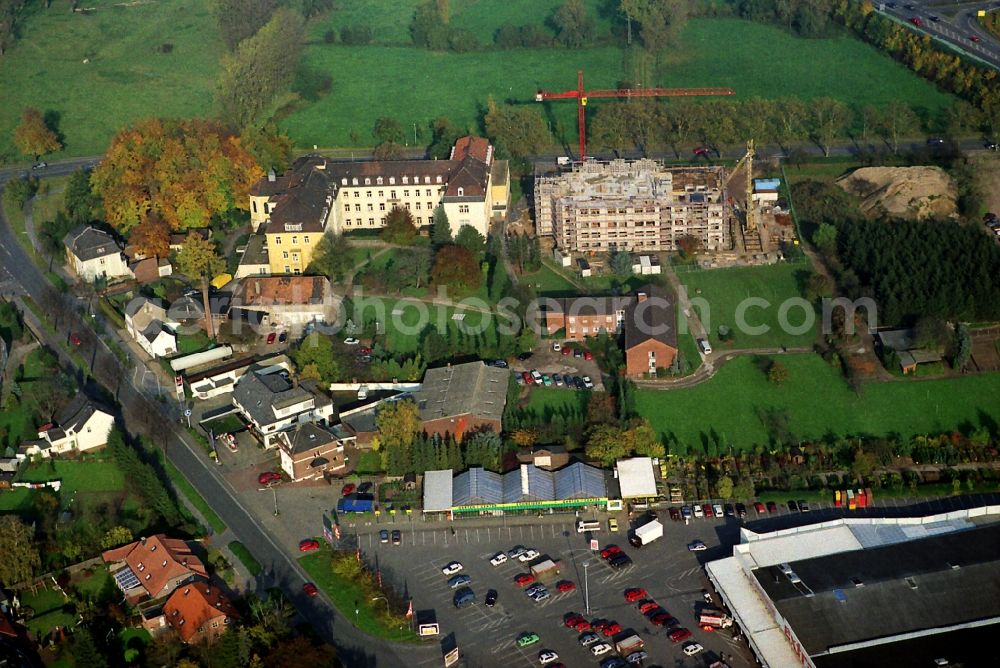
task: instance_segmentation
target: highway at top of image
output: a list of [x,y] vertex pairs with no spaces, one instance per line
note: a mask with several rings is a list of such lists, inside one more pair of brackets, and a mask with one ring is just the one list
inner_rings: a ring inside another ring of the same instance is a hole
[[[988,2],[934,2],[927,0],[913,0],[909,2],[895,2],[873,3],[876,8],[889,16],[908,23],[910,28],[926,33],[1000,70],[1000,41],[986,30],[979,22],[977,15],[978,10],[996,10],[1000,5],[996,0]],[[918,27],[911,22],[915,18],[919,18],[923,25]],[[974,35],[979,41],[971,39]],[[936,21],[930,17],[937,17]]]

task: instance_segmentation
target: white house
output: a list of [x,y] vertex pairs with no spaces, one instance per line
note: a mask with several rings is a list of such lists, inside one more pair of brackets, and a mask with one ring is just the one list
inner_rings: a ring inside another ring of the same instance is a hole
[[233,391],[233,404],[245,417],[249,424],[251,433],[267,448],[278,445],[278,434],[299,424],[310,422],[325,424],[332,418],[334,411],[333,403],[328,397],[312,392],[288,379],[288,373],[275,366],[261,371],[247,373],[240,378]]
[[90,226],[76,228],[64,237],[68,263],[77,276],[83,280],[90,282],[102,277],[109,279],[133,277],[122,248],[117,241],[108,234]]
[[146,298],[137,298],[127,305],[125,311],[125,320],[127,331],[146,352],[153,357],[162,357],[175,354],[178,350],[176,336],[174,332],[179,323],[170,319],[162,306]]
[[44,457],[75,452],[86,452],[106,445],[108,436],[114,424],[114,418],[112,414],[100,408],[81,393],[77,395],[57,413],[53,423],[45,425],[39,429],[38,440],[26,443],[19,451],[21,457],[39,454]]

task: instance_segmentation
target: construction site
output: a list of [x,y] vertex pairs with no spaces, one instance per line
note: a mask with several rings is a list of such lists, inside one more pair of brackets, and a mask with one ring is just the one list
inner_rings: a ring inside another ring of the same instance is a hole
[[537,91],[535,101],[576,100],[578,115],[579,154],[576,162],[561,157],[552,169],[535,169],[535,233],[565,260],[574,254],[592,257],[615,250],[630,252],[673,252],[684,248],[697,251],[700,264],[708,267],[747,264],[770,264],[782,259],[781,245],[796,242],[791,216],[781,207],[778,179],[754,179],[755,140],[749,139],[745,155],[731,168],[713,165],[669,166],[651,159],[602,161],[586,157],[586,107],[589,98],[624,99],[658,97],[732,96],[735,91],[727,88],[630,88],[586,90],[581,69],[575,89],[559,92]]
[[535,173],[535,231],[540,237],[551,242],[562,255],[577,254],[591,257],[614,250],[633,252],[674,252],[686,245],[697,247],[700,261],[707,266],[772,263],[780,259],[782,245],[793,242],[795,237],[791,216],[781,208],[778,179],[752,179],[754,146],[750,141],[746,155],[731,169],[721,166],[669,166],[651,159],[605,161],[590,159]]

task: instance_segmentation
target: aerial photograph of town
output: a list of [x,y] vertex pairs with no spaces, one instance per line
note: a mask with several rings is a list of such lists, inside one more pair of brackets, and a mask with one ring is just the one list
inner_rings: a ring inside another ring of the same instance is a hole
[[1000,1],[980,0],[0,0],[0,668],[997,668],[1000,663]]

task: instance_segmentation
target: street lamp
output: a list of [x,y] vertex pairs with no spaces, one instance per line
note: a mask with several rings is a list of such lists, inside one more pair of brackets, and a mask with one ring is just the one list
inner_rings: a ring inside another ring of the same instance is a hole
[[378,596],[373,598],[372,597],[371,601],[374,602],[381,599],[381,600],[385,601],[387,613],[389,612],[389,602],[386,596]]
[[585,576],[585,599],[586,611],[588,615],[590,614],[589,595],[589,580],[588,573],[589,561],[583,563],[584,572]]

